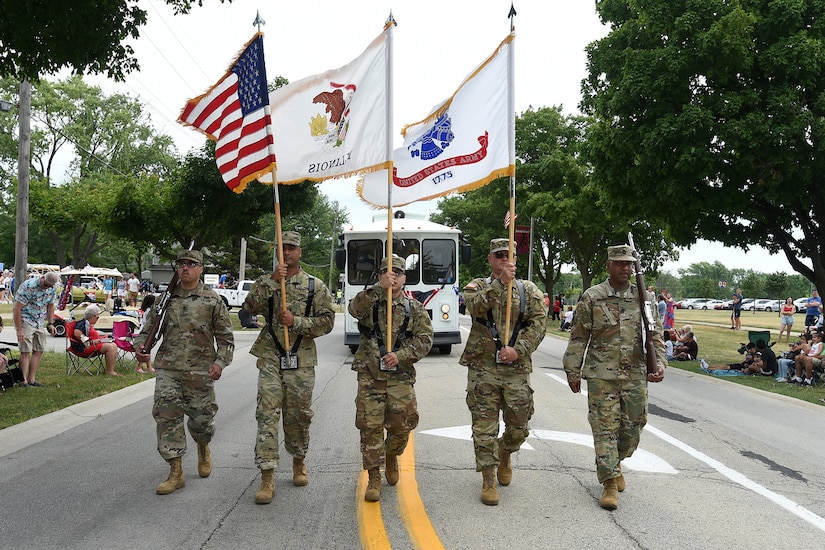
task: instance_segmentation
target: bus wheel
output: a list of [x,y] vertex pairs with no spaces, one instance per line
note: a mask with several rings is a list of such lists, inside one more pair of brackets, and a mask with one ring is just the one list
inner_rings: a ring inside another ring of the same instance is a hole
[[349,348],[352,354],[355,354],[357,351],[359,346],[357,345],[350,345]]
[[450,344],[439,345],[439,352],[444,355],[448,355],[451,353],[451,349],[452,345]]

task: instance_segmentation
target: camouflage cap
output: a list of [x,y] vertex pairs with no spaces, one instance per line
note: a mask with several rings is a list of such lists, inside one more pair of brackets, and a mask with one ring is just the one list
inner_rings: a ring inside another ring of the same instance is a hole
[[282,234],[282,245],[290,245],[298,247],[302,246],[301,245],[301,236],[298,232],[290,231],[283,231]]
[[490,240],[490,249],[489,253],[492,254],[496,252],[504,250],[505,251],[509,251],[509,239],[505,238],[498,238]]
[[635,262],[635,258],[632,254],[632,248],[628,245],[619,245],[615,246],[608,246],[608,261],[626,261]]
[[201,264],[203,263],[203,257],[201,252],[197,250],[182,250],[177,254],[176,261],[185,260],[192,260],[197,262]]
[[382,261],[382,269],[399,269],[405,272],[406,264],[405,259],[397,255],[393,254],[392,259],[392,268],[388,267],[388,263],[389,258],[385,257]]

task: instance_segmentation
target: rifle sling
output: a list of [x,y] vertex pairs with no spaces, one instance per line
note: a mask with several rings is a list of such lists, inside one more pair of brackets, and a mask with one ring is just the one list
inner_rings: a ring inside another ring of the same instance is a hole
[[[523,320],[526,307],[525,298],[525,292],[523,283],[520,279],[516,279],[515,281],[519,295],[520,302],[519,307],[519,314],[509,341],[507,345],[514,348],[518,334],[522,327]],[[487,313],[487,319],[475,317],[474,321],[486,326],[488,328],[495,343],[497,351],[503,347],[500,334],[493,319],[492,308]],[[487,277],[486,281],[488,286],[492,283],[491,277]]]

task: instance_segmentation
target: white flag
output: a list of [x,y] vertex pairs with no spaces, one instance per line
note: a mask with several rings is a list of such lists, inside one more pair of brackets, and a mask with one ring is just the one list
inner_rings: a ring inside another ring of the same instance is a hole
[[[392,26],[388,26],[367,48],[358,58],[343,67],[305,78],[271,92],[269,97],[276,155],[278,159],[277,174],[278,184],[296,184],[308,180],[317,181],[360,174],[386,167],[388,163],[385,142],[388,102],[387,76],[388,68],[388,38]],[[259,178],[262,183],[272,183],[270,175]]]
[[[509,162],[508,141],[508,120],[515,115],[508,110],[508,55],[514,35],[510,34],[499,46],[496,51],[469,75],[453,95],[437,107],[423,120],[405,127],[405,145],[393,152],[394,170],[392,196],[393,206],[400,206],[417,201],[426,200],[456,192],[468,191],[482,186],[497,178],[511,175],[515,169]],[[379,207],[388,207],[387,170],[383,169],[365,175],[358,185],[358,193],[364,201]]]

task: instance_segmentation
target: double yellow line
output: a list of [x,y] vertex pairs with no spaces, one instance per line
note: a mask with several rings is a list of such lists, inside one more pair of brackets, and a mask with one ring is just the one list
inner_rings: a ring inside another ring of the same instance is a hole
[[[415,549],[420,550],[443,549],[444,547],[436,533],[425,510],[418,488],[415,472],[415,460],[414,433],[411,433],[406,450],[399,458],[399,481],[397,485],[397,501],[402,520]],[[368,502],[363,499],[368,481],[367,471],[362,471],[356,487],[356,510],[362,547],[366,550],[382,550],[392,548],[385,528],[381,511],[380,502]]]

